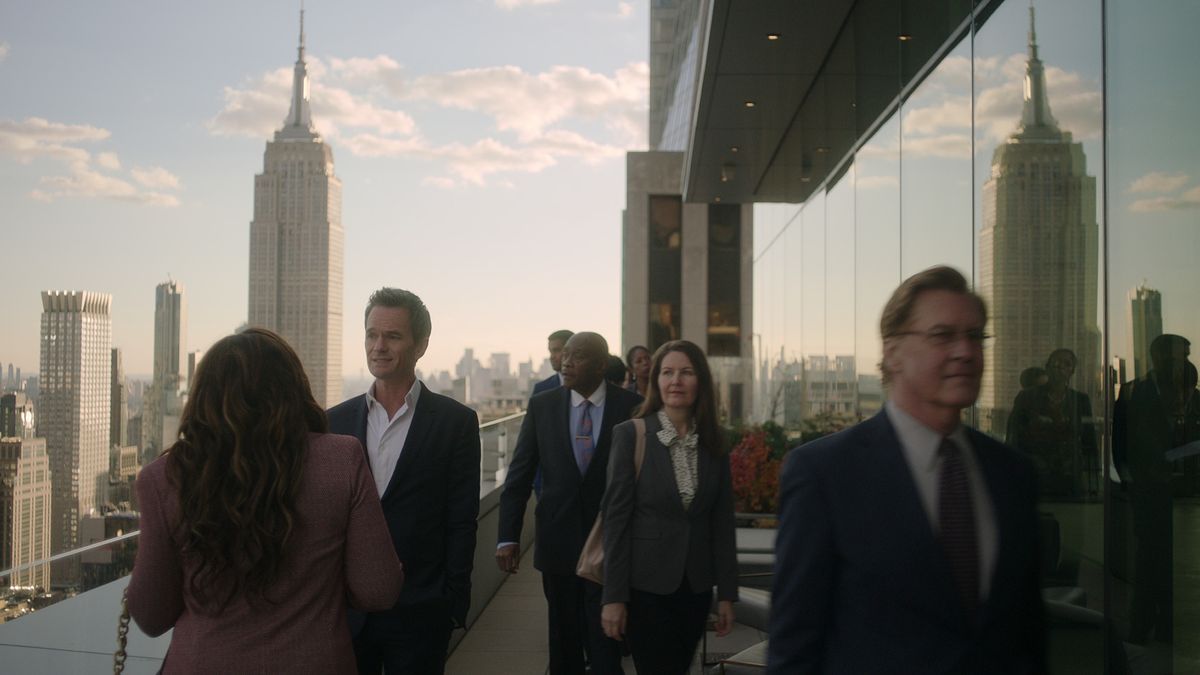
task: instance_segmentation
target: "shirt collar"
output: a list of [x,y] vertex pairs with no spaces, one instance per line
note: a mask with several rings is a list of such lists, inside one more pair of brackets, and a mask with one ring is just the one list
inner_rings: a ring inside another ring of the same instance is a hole
[[[931,471],[936,470],[939,458],[938,454],[943,436],[938,432],[924,425],[889,399],[884,403],[888,418],[895,430],[903,450],[908,457],[912,466],[925,468]],[[947,437],[966,455],[970,456],[970,446],[964,426],[960,423]]]
[[[598,408],[604,405],[606,397],[607,384],[602,382],[596,389],[587,399],[592,402],[593,406]],[[572,389],[570,391],[572,407],[577,407],[583,404],[584,397],[576,391]]]
[[694,449],[697,445],[698,437],[694,423],[690,426],[687,433],[681,438],[678,434],[676,427],[667,414],[664,408],[660,408],[656,414],[657,419],[661,428],[657,431],[656,436],[663,445],[669,447],[677,440],[681,441],[684,448]]
[[[422,387],[421,379],[415,379],[413,384],[406,395],[404,404],[402,408],[409,410],[415,409],[416,404],[419,399]],[[375,385],[373,382],[368,388],[365,395],[369,411],[380,404],[373,394]]]

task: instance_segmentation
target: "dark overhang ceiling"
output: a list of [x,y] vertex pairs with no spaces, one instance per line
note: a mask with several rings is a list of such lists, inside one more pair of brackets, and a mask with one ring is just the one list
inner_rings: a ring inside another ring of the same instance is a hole
[[684,195],[687,202],[803,202],[837,167],[842,166],[860,138],[871,132],[901,96],[907,83],[919,81],[934,59],[969,28],[972,0],[711,0],[708,34],[684,173]]

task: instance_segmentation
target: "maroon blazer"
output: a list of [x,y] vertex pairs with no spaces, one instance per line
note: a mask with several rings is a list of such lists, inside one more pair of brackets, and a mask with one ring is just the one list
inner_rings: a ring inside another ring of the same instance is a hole
[[147,635],[157,636],[174,627],[163,673],[222,672],[356,673],[356,666],[346,615],[347,605],[369,612],[392,607],[401,591],[403,575],[359,441],[350,436],[310,434],[300,493],[296,500],[297,523],[279,575],[266,594],[279,604],[258,603],[253,608],[242,596],[235,597],[219,615],[206,612],[189,592],[186,581],[196,570],[196,561],[182,558],[174,530],[179,520],[178,496],[166,478],[166,459],[161,457],[143,468],[135,483],[141,511],[141,536],[127,595],[130,615]]

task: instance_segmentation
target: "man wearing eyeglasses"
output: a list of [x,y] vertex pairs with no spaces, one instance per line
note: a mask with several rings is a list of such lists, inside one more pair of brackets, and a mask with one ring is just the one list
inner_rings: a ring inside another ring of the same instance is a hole
[[807,444],[790,453],[781,481],[781,505],[769,645],[769,673],[1045,673],[1044,621],[1038,576],[1036,491],[1033,465],[1017,452],[961,423],[962,411],[975,403],[981,382],[987,308],[958,271],[944,266],[927,269],[904,281],[886,304],[881,321],[883,356],[880,367],[888,398],[882,413],[840,433]]

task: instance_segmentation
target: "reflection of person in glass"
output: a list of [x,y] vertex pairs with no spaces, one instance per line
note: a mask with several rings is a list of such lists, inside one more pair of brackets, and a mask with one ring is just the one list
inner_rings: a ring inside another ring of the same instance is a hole
[[650,325],[650,349],[655,350],[664,343],[678,339],[678,330],[675,324],[673,307],[671,303],[664,302],[651,305],[651,313],[654,318]]
[[1043,384],[1036,384],[1022,390],[1015,399],[1007,430],[1007,443],[1027,453],[1038,470],[1040,491],[1046,495],[1076,497],[1095,493],[1096,487],[1091,480],[1084,481],[1085,477],[1091,478],[1095,471],[1098,448],[1090,401],[1087,395],[1067,386],[1076,369],[1077,360],[1073,351],[1064,348],[1055,350],[1048,358],[1044,370],[1046,378]]
[[1191,343],[1180,335],[1164,334],[1154,339],[1150,346],[1151,371],[1144,377],[1123,385],[1114,410],[1114,458],[1122,479],[1130,484],[1136,547],[1134,559],[1134,583],[1129,641],[1144,644],[1152,633],[1159,642],[1172,642],[1173,546],[1172,452],[1200,439],[1200,396],[1196,389],[1196,367],[1188,361]]

